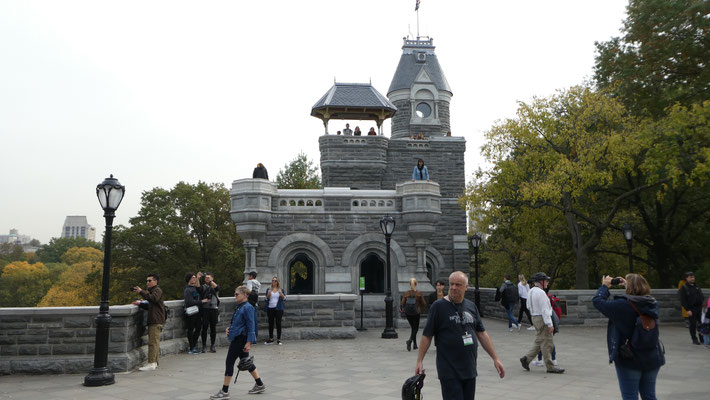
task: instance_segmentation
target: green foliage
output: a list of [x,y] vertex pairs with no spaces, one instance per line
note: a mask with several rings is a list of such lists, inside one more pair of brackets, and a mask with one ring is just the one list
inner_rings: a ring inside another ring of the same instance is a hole
[[103,252],[94,248],[86,247],[72,247],[65,252],[60,258],[66,264],[71,265],[83,262],[91,262],[95,264],[103,263],[104,256]]
[[22,246],[17,244],[9,243],[2,243],[0,246],[0,259],[8,262],[19,261],[26,261],[27,258]]
[[[241,240],[236,233],[230,214],[229,191],[221,184],[208,184],[200,181],[195,185],[180,182],[172,189],[155,188],[142,194],[141,209],[136,217],[130,219],[131,227],[117,226],[113,230],[112,279],[111,292],[124,297],[129,287],[137,285],[144,287],[144,276],[149,273],[157,273],[160,277],[159,283],[167,299],[182,299],[184,284],[183,278],[186,272],[208,271],[215,273],[215,280],[228,293],[243,281],[244,260]],[[101,279],[97,277],[89,276],[89,279]]]
[[710,89],[710,24],[710,3],[706,0],[630,0],[621,36],[596,44],[597,52],[594,77],[599,88],[613,88],[628,108],[638,115],[663,116],[666,108],[677,103],[687,106],[707,100]]
[[87,276],[92,272],[101,270],[102,264],[89,261],[82,261],[73,264],[62,273],[58,281],[48,290],[46,294],[38,304],[39,307],[80,306],[98,305],[100,300],[100,293],[101,287],[100,282],[87,282]]
[[36,254],[40,262],[45,263],[57,263],[62,262],[61,257],[67,250],[73,247],[91,247],[103,251],[103,244],[95,242],[79,237],[76,238],[52,238],[48,244],[42,246],[37,250]]
[[41,263],[30,264],[23,261],[15,261],[5,266],[0,277],[0,307],[35,307],[51,286],[50,273],[47,267]]
[[322,188],[320,177],[318,173],[318,168],[313,165],[313,161],[308,160],[306,154],[301,152],[294,160],[284,166],[284,169],[280,170],[277,176],[276,181],[279,189],[317,189]]

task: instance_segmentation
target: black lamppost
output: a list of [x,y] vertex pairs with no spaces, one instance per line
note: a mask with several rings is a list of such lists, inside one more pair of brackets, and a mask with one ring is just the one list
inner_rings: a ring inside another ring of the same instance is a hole
[[474,233],[470,239],[470,243],[474,250],[475,270],[475,281],[474,298],[476,307],[478,310],[480,315],[483,316],[481,309],[480,302],[479,279],[479,272],[478,253],[482,238],[480,234]]
[[395,219],[388,215],[380,219],[380,227],[382,232],[385,236],[386,242],[386,293],[385,301],[386,313],[386,326],[381,336],[383,338],[387,338],[389,339],[398,337],[397,333],[393,325],[393,308],[392,287],[391,274],[390,251],[390,244],[391,236],[395,228]]
[[112,225],[116,210],[120,204],[126,189],[112,175],[98,185],[96,191],[99,202],[104,211],[104,216],[106,223],[104,256],[101,299],[99,314],[96,318],[96,335],[94,355],[94,366],[90,373],[86,376],[84,382],[84,386],[96,386],[109,385],[115,383],[114,374],[107,368],[108,356],[109,330],[111,319],[109,312],[109,286]]
[[632,248],[632,244],[633,234],[634,234],[632,225],[627,221],[622,228],[623,235],[627,243],[629,254],[629,273],[633,273],[633,267]]

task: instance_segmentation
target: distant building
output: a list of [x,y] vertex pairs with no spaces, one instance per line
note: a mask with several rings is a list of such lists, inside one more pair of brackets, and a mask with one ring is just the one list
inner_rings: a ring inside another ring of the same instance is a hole
[[63,238],[71,238],[82,237],[95,242],[96,229],[92,226],[88,224],[86,216],[67,216],[64,223],[60,237]]
[[0,235],[0,244],[5,243],[17,244],[22,245],[27,244],[33,239],[27,235],[20,235],[17,229],[10,229],[9,234],[7,235]]

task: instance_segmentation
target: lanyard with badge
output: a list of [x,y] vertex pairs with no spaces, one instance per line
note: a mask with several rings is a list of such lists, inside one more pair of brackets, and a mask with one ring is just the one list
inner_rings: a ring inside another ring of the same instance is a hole
[[464,334],[462,336],[463,346],[469,346],[474,344],[473,338],[471,333],[465,328],[465,322],[462,310],[463,306],[463,302],[457,306],[453,301],[449,301],[452,306],[455,310],[458,315],[460,320],[460,324],[461,324],[464,330]]

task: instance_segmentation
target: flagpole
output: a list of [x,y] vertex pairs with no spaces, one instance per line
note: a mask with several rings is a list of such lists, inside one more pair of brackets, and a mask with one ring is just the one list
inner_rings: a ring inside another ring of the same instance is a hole
[[419,22],[418,7],[416,11],[417,19],[417,39],[418,41],[420,36],[419,33]]

